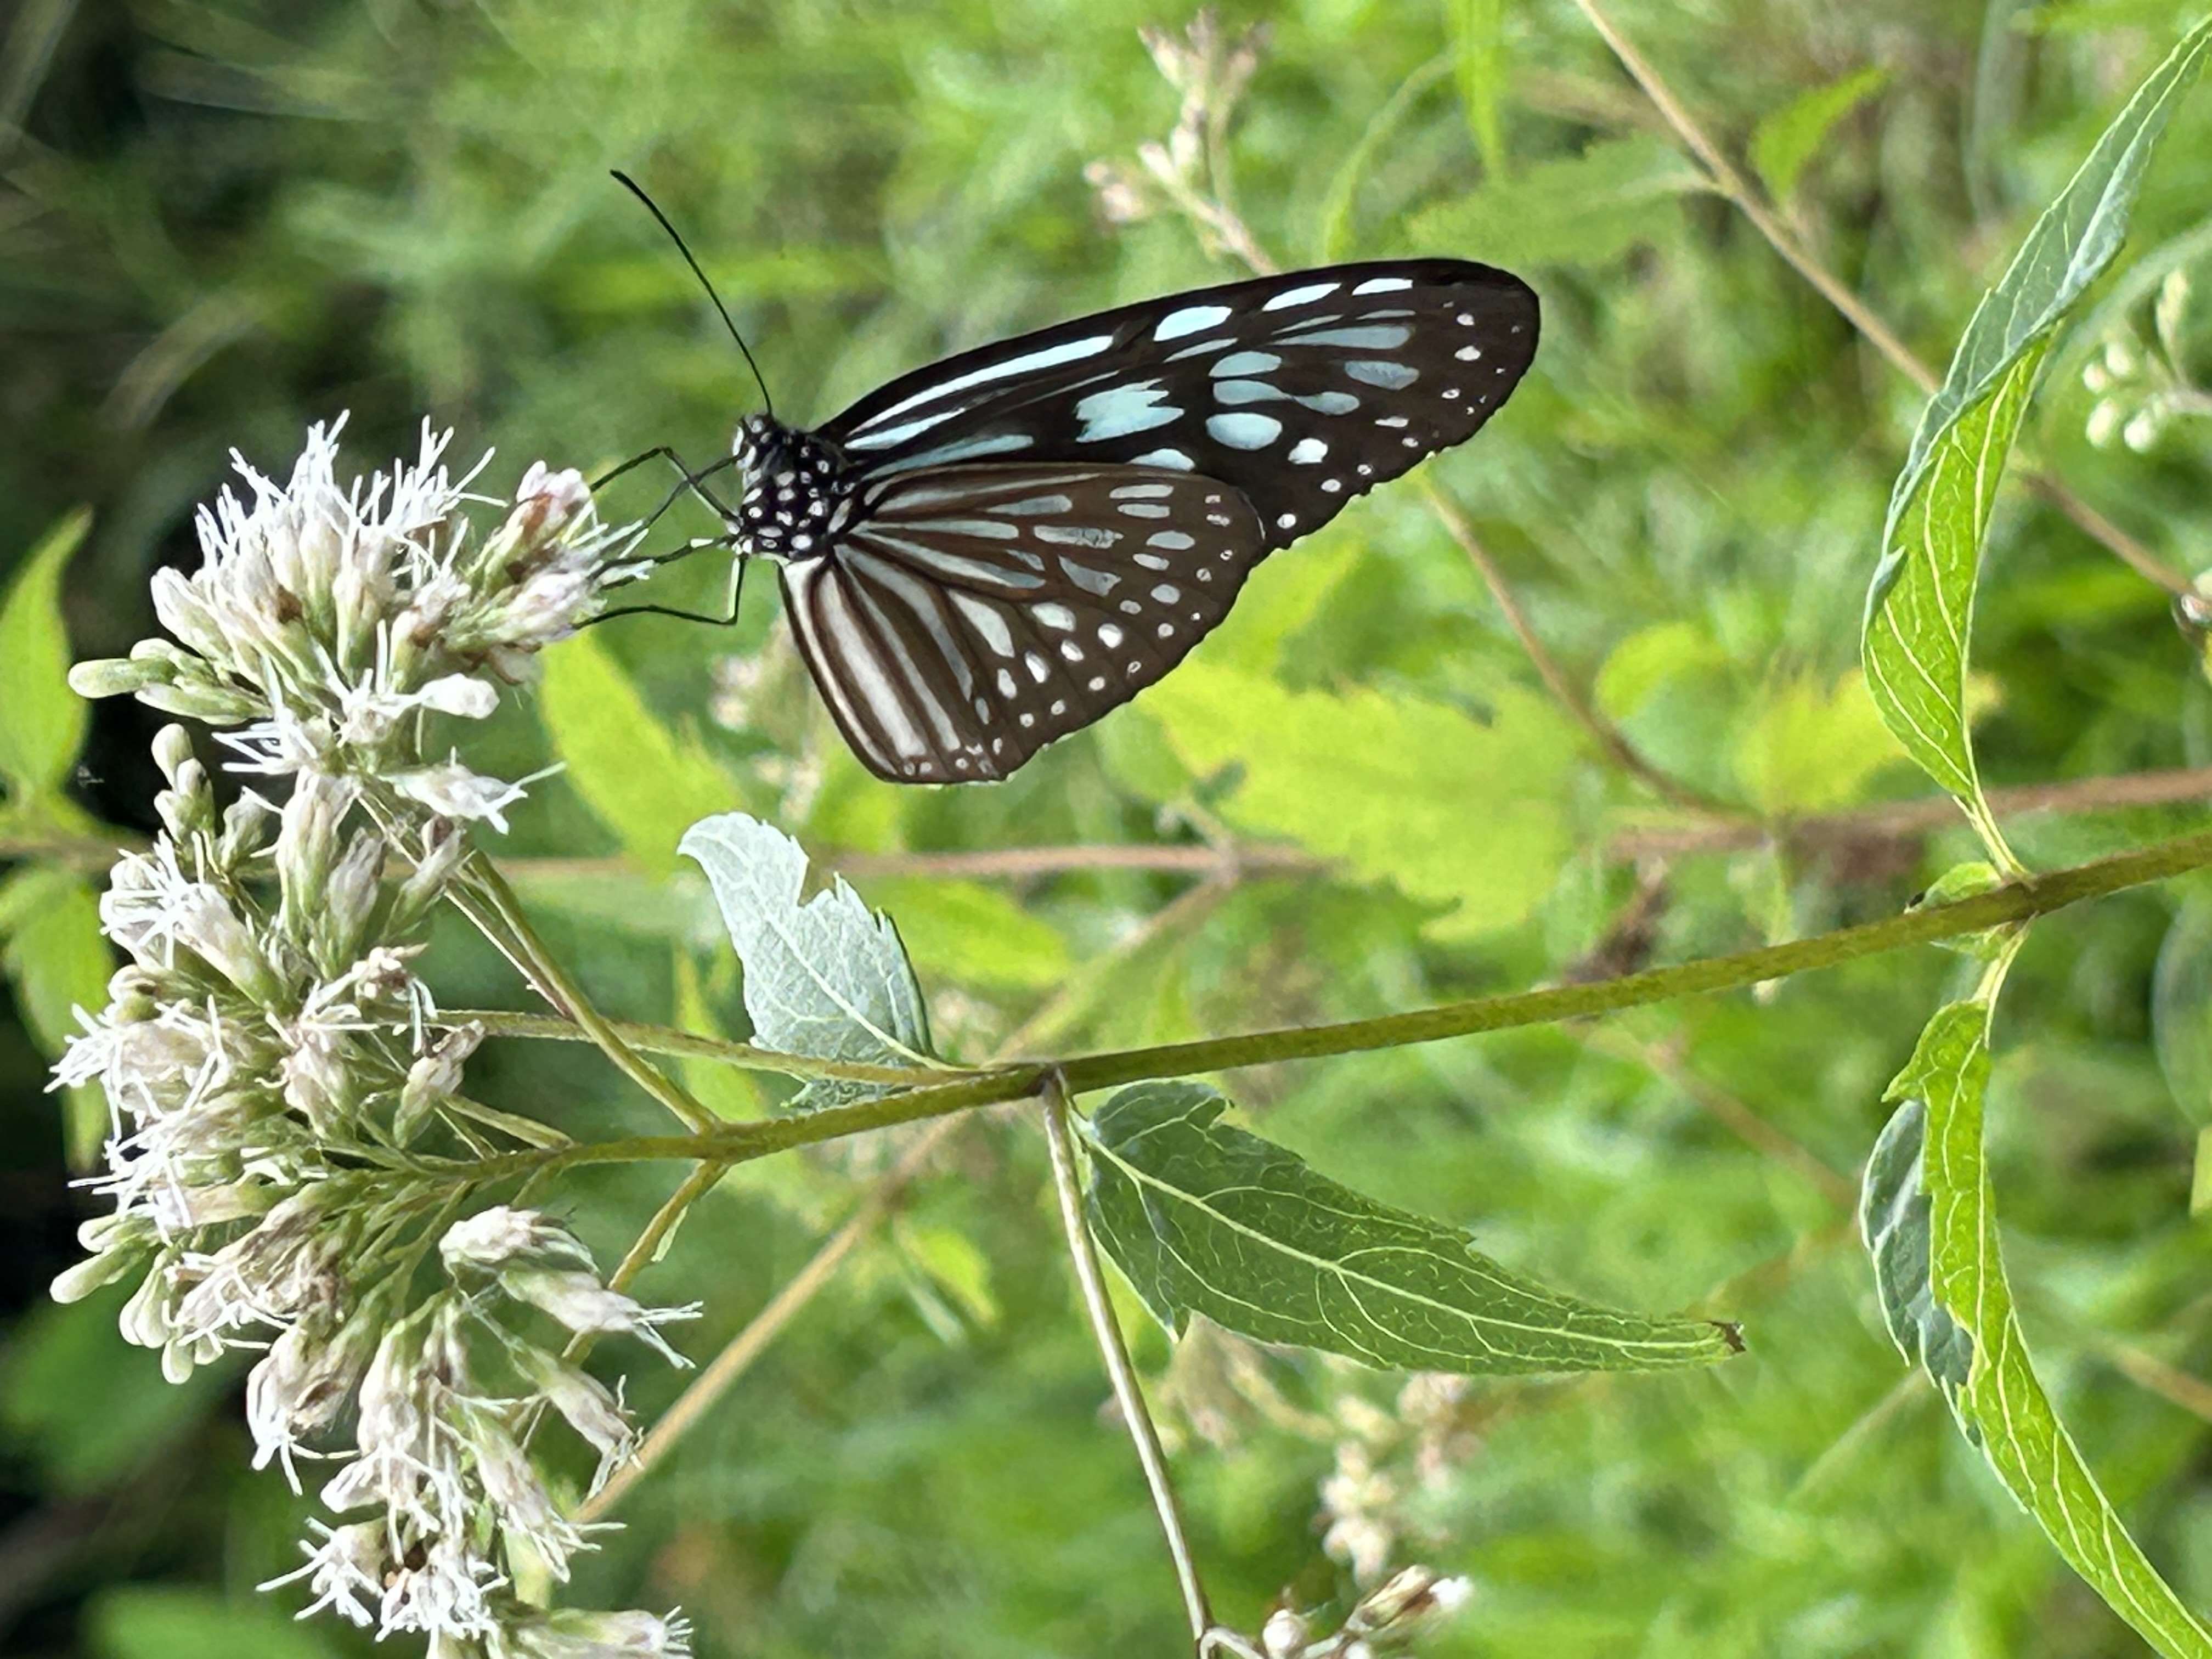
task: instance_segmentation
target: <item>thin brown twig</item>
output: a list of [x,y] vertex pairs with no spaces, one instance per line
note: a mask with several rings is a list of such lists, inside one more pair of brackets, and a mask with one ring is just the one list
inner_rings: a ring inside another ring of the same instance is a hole
[[[1822,264],[1770,208],[1755,187],[1694,118],[1657,71],[1594,0],[1575,2],[1613,53],[1705,170],[1714,189],[1743,213],[1769,245],[1898,370],[1925,393],[1933,394],[1942,379],[1891,329],[1887,323]],[[2021,477],[2033,491],[2144,578],[2173,595],[2194,591],[2190,580],[2074,493],[2064,483],[2044,468],[2025,467]]]
[[1569,1027],[1570,1032],[1592,1051],[1643,1066],[1665,1080],[1747,1146],[1809,1181],[1828,1199],[1848,1212],[1856,1206],[1857,1183],[1737,1097],[1705,1079],[1688,1066],[1672,1045],[1644,1042],[1624,1030],[1601,1027]]
[[2114,1365],[2136,1385],[2203,1421],[2212,1422],[2212,1384],[2163,1360],[2139,1346],[2123,1341],[2110,1341],[2102,1345]]
[[1132,871],[1215,876],[1315,873],[1329,866],[1327,861],[1297,846],[1241,842],[1224,848],[1194,843],[1159,846],[1099,844],[1001,848],[977,851],[873,853],[837,851],[826,854],[824,861],[845,875],[855,878],[909,876],[1012,879],[1090,871]]
[[1437,518],[1474,565],[1545,686],[1574,720],[1584,729],[1614,764],[1667,799],[1688,809],[1723,817],[1740,817],[1741,813],[1686,786],[1644,759],[1614,724],[1605,718],[1565,674],[1534,629],[1502,572],[1460,507],[1431,477],[1421,478],[1422,493]]
[[[1241,842],[1224,850],[1202,845],[1079,843],[977,850],[885,853],[817,848],[817,863],[854,878],[911,876],[930,878],[1019,880],[1094,871],[1121,871],[1214,877],[1315,874],[1334,868],[1331,862],[1296,846]],[[1813,846],[1921,835],[1956,823],[1956,805],[1947,796],[1875,804],[1790,820],[1764,823],[1739,818],[1625,828],[1607,840],[1605,854],[1618,861],[1754,848],[1772,841]],[[2212,799],[2212,767],[2152,770],[1989,789],[1986,799],[1999,815],[2114,811]],[[119,843],[93,836],[64,842],[18,842],[0,836],[0,859],[47,856],[88,867],[104,867],[115,859]],[[617,857],[505,859],[501,866],[515,876],[602,877],[635,868]],[[628,1040],[669,1052],[730,1060],[743,1046],[622,1022],[611,1022]],[[528,1035],[584,1035],[556,1017],[501,1015],[545,1027]],[[481,1012],[456,1012],[455,1021],[483,1017]],[[883,1068],[899,1074],[884,1080],[903,1081],[909,1068]],[[777,1057],[763,1053],[762,1062],[773,1069]]]
[[[1872,839],[1901,839],[1949,827],[1958,821],[1954,801],[1947,796],[1884,803],[1771,823],[1717,823],[1626,830],[1613,836],[1607,845],[1607,856],[1621,861],[1741,849],[1772,842],[1818,848]],[[1993,812],[2007,817],[2039,812],[2093,812],[2212,800],[2212,767],[2151,771],[1995,788],[1985,793]]]
[[586,1523],[602,1518],[666,1459],[672,1450],[830,1280],[849,1255],[890,1212],[906,1186],[966,1119],[955,1117],[938,1120],[911,1144],[893,1169],[872,1184],[850,1216],[657,1419],[630,1461],[619,1467],[605,1485],[580,1507],[575,1519]]

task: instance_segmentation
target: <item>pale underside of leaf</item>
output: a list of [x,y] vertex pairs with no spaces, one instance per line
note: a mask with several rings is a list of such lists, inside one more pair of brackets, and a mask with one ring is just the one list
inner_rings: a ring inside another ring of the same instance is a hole
[[[895,928],[840,879],[802,902],[807,855],[791,837],[742,813],[729,813],[702,820],[685,833],[678,850],[699,861],[708,878],[744,970],[742,988],[756,1042],[779,1052],[875,1064],[900,1065],[924,1062],[930,1050],[926,1012],[917,983]],[[869,1091],[865,1085],[816,1084],[801,1098],[806,1105]]]
[[1123,1090],[1084,1129],[1093,1170],[1088,1204],[1093,1229],[1154,1316],[1178,1334],[1194,1312],[1255,1340],[1318,1348],[1376,1365],[1484,1374],[1662,1369],[1718,1361],[1741,1347],[1733,1327],[1698,1319],[1654,1319],[1567,1297],[1511,1272],[1474,1250],[1464,1231],[1379,1204],[1320,1176],[1285,1150],[1217,1121],[1228,1103],[1215,1091],[1194,1084],[1153,1084]]

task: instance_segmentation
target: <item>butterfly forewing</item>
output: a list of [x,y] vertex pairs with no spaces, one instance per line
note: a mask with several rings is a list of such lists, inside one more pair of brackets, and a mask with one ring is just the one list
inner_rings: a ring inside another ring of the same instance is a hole
[[1241,492],[1258,514],[1266,547],[1281,547],[1324,525],[1347,501],[1474,434],[1516,385],[1535,352],[1539,313],[1534,292],[1510,274],[1468,261],[1422,259],[1346,265],[1221,285],[1121,308],[946,359],[872,393],[820,428],[851,466],[878,477],[959,465],[1055,462],[1138,465],[1218,479]]
[[1166,674],[1223,617],[1268,542],[1254,508],[1240,491],[1209,477],[1150,465],[968,465],[916,467],[867,483],[824,554],[785,563],[782,586],[794,636],[847,740],[872,772],[894,781],[975,781],[1005,777],[1047,743],[1091,723]]

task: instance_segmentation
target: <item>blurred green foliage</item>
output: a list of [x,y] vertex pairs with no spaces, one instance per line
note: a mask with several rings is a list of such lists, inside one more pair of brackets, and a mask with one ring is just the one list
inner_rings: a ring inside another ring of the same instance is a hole
[[[1226,274],[1169,216],[1124,227],[1102,218],[1085,168],[1124,159],[1175,120],[1139,25],[1186,20],[1145,4],[21,3],[0,21],[0,784],[10,1018],[0,1022],[0,1642],[10,1654],[289,1656],[368,1650],[327,1624],[294,1627],[251,1588],[293,1561],[303,1505],[246,1464],[234,1382],[173,1389],[115,1335],[112,1298],[43,1306],[43,1285],[70,1258],[83,1198],[42,1054],[102,970],[88,957],[90,839],[150,823],[152,720],[40,701],[35,662],[119,653],[151,629],[146,579],[188,562],[228,450],[276,468],[308,420],[351,410],[364,468],[404,448],[426,413],[509,483],[532,457],[592,468],[668,441],[696,460],[754,395],[691,281],[607,167],[631,170],[684,228],[738,313],[789,417],[830,413],[891,373],[958,345]],[[554,653],[536,719],[504,720],[482,757],[510,776],[560,759],[507,839],[515,876],[554,945],[605,1008],[741,1030],[702,885],[671,869],[676,836],[701,811],[741,805],[824,847],[877,857],[862,892],[900,917],[949,1053],[1146,1042],[1520,988],[1626,951],[1728,950],[1892,911],[1973,846],[1962,829],[1670,856],[1662,897],[1616,853],[1630,834],[1679,818],[1609,768],[1551,705],[1462,553],[1405,485],[1255,575],[1235,618],[1180,678],[988,791],[900,792],[873,782],[838,748],[757,586],[727,634],[657,620],[617,624]],[[1884,1085],[1972,964],[1930,951],[1610,1022],[1296,1066],[1234,1079],[1236,1097],[1316,1168],[1378,1198],[1473,1228],[1486,1252],[1597,1300],[1740,1318],[1754,1348],[1711,1375],[1476,1384],[1429,1458],[1397,1409],[1401,1380],[1144,1334],[1139,1358],[1164,1379],[1200,1554],[1225,1615],[1250,1626],[1286,1587],[1305,1601],[1348,1582],[1313,1526],[1318,1480],[1360,1446],[1401,1491],[1399,1557],[1471,1574],[1478,1601],[1437,1650],[1486,1655],[2085,1656],[2140,1650],[1904,1376],[1834,1186],[1870,1147]],[[1506,412],[1431,473],[1465,504],[1543,640],[1654,764],[1706,794],[1770,817],[1923,793],[1857,679],[1857,623],[1885,505],[1921,402],[1698,176],[1572,6],[1327,0],[1267,9],[1273,40],[1231,137],[1238,206],[1285,263],[1421,247],[1522,270],[1546,301],[1546,342]],[[861,1253],[633,1502],[574,1591],[580,1601],[682,1603],[709,1655],[1079,1655],[1173,1650],[1172,1589],[1039,1199],[1044,1157],[1030,1125],[994,1119],[964,1130],[893,1228]],[[2212,1605],[2205,1222],[2192,1218],[2210,884],[2129,896],[2039,923],[2014,972],[1988,1100],[2013,1280],[2045,1383],[2151,1558],[2195,1607]],[[1747,154],[1829,267],[1936,362],[2183,14],[2163,0],[1851,7],[1620,0],[1616,18],[1735,154]],[[2001,495],[1976,624],[1984,781],[1993,787],[2212,763],[2212,697],[2164,598],[2019,491]],[[2040,459],[2161,556],[2192,571],[2212,536],[2204,422],[2177,422],[2148,453],[2093,448],[2084,356],[2108,337],[2143,334],[2167,271],[2212,284],[2212,99],[2178,114],[2117,268],[2027,412]],[[872,1145],[749,1169],[699,1206],[644,1284],[658,1301],[702,1298],[702,1357],[735,1334],[890,1159]],[[1095,870],[952,880],[901,855],[1017,847],[1285,837],[1342,864],[1194,889],[1188,873]],[[611,1072],[573,1052],[494,1044],[471,1087],[584,1134],[651,1120]],[[2111,850],[2202,822],[2200,807],[2008,822],[2032,866]],[[609,1261],[672,1177],[624,1169],[569,1195],[574,1219]],[[430,975],[450,1005],[524,1005],[503,964],[457,928],[435,945]],[[724,573],[702,559],[661,580],[672,602],[711,604]],[[619,508],[643,513],[660,482],[641,469]]]

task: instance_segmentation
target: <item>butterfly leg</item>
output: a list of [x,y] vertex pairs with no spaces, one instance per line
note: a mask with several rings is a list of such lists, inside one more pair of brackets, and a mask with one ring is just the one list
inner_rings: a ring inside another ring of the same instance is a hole
[[702,481],[734,465],[738,459],[733,453],[701,469],[692,470],[672,447],[664,445],[648,449],[623,463],[593,482],[592,488],[595,494],[614,480],[650,460],[665,459],[678,471],[680,482],[643,522],[647,526],[657,521],[687,493],[696,495],[726,520],[731,517],[730,510],[704,488]]
[[[726,613],[720,615],[655,605],[628,606],[605,611],[581,624],[587,627],[618,617],[653,615],[723,627],[734,625],[739,611],[746,556],[741,553],[733,558]],[[702,546],[728,545],[726,539],[720,538],[696,543],[646,562],[659,563],[684,556]]]

